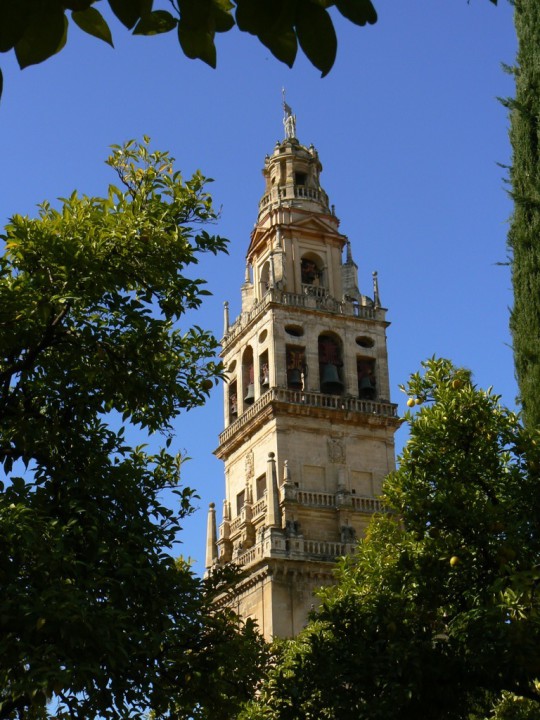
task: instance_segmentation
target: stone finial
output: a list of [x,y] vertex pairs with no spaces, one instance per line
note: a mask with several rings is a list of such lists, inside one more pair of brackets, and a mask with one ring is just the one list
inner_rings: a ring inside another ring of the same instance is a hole
[[290,484],[292,482],[291,480],[290,471],[288,463],[288,460],[284,460],[284,485]]
[[347,264],[352,264],[353,262],[352,252],[350,240],[347,239],[346,246],[346,260]]
[[373,271],[372,275],[373,277],[373,295],[374,305],[376,308],[381,307],[380,295],[379,294],[378,275],[377,271]]
[[224,327],[223,334],[224,336],[228,334],[230,322],[229,319],[229,305],[228,301],[224,301]]
[[268,456],[267,467],[267,522],[267,527],[280,527],[281,523],[279,502],[276,467],[275,454],[274,452],[269,452]]
[[270,288],[274,288],[276,283],[275,278],[275,274],[274,257],[273,252],[271,252],[269,257],[270,269]]
[[217,545],[217,533],[216,520],[215,505],[212,501],[209,505],[207,524],[206,558],[206,568],[209,569],[216,563],[218,558]]
[[292,480],[289,465],[287,459],[284,462],[284,470],[282,490],[283,494],[283,499],[287,501],[297,501],[297,488]]

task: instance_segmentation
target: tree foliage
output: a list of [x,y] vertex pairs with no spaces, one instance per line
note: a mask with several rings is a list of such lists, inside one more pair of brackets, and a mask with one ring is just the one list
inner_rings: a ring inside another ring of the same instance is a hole
[[397,470],[385,482],[383,495],[388,513],[374,518],[355,556],[341,560],[337,572],[337,585],[320,591],[321,605],[299,637],[277,646],[275,660],[258,700],[245,709],[241,720],[305,720],[309,718],[387,720],[451,720],[496,717],[501,720],[539,716],[540,626],[538,587],[540,580],[540,435],[523,429],[516,415],[500,405],[498,396],[474,387],[468,371],[456,369],[447,361],[434,359],[425,364],[425,373],[412,376],[407,391],[420,407],[407,417],[411,435]]
[[[4,476],[0,485],[0,718],[45,718],[49,699],[56,718],[139,717],[149,706],[164,714],[174,705],[178,717],[189,717],[197,707],[215,706],[218,718],[231,706],[230,681],[241,698],[258,667],[262,646],[251,626],[214,610],[210,601],[220,589],[196,578],[185,563],[176,563],[170,555],[183,519],[191,510],[192,490],[179,487],[181,458],[165,449],[153,452],[126,444],[124,424],[161,433],[167,449],[172,441],[171,420],[181,411],[202,404],[221,368],[214,360],[216,339],[198,326],[182,331],[177,324],[187,310],[198,308],[206,292],[203,281],[185,274],[204,252],[224,252],[227,242],[203,229],[217,217],[200,172],[184,182],[167,153],[150,152],[146,141],[117,147],[108,161],[121,180],[121,187],[110,186],[106,197],[71,196],[62,200],[59,210],[44,202],[36,219],[14,215],[2,236],[6,251],[0,260],[0,461]],[[177,511],[164,505],[163,491],[176,493]],[[227,667],[224,657],[227,647],[232,651]],[[209,693],[207,674],[216,682]]]
[[514,211],[508,241],[512,256],[512,273],[514,301],[511,317],[511,325],[516,373],[525,421],[535,427],[540,427],[540,312],[540,245],[538,240],[540,232],[540,153],[538,140],[540,131],[540,59],[538,49],[540,45],[540,8],[536,0],[515,0],[515,23],[518,40],[517,66],[514,71],[516,79],[516,99],[508,101],[511,112],[511,129],[510,134],[513,151],[513,163],[510,174]]
[[[292,68],[299,46],[313,65],[326,75],[334,65],[337,49],[337,37],[328,9],[335,6],[341,15],[356,25],[374,24],[377,20],[377,13],[371,0],[233,0],[171,0],[166,5],[167,9],[153,7],[153,0],[107,0],[111,10],[121,23],[135,35],[154,35],[176,31],[181,50],[189,58],[200,59],[212,67],[216,67],[217,57],[215,42],[216,33],[228,32],[235,26],[241,31],[252,34],[271,51],[274,56]],[[113,45],[112,33],[104,17],[97,8],[98,0],[0,0],[0,52],[14,51],[21,68],[44,61],[62,49],[66,43],[69,24],[68,13],[74,23],[87,33]],[[490,0],[494,5],[498,0]]]

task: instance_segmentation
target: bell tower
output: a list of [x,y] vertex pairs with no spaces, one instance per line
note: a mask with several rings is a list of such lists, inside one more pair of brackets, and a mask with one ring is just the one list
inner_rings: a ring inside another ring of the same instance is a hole
[[381,307],[376,272],[373,276],[372,298],[360,293],[350,242],[339,230],[339,221],[320,183],[322,167],[316,148],[303,146],[296,137],[296,118],[285,101],[285,137],[265,160],[263,172],[265,187],[248,250],[240,316],[231,324],[226,303],[221,355],[228,375],[224,390],[224,426],[215,455],[224,461],[226,486],[222,520],[217,529],[213,503],[209,510],[206,565],[209,573],[215,564],[233,562],[245,568],[246,575],[228,600],[242,616],[256,619],[265,638],[294,636],[304,627],[316,587],[333,582],[332,569],[337,557],[353,552],[356,540],[362,535],[372,513],[378,510],[382,478],[394,468],[394,433],[398,425],[396,406],[390,402],[386,339],[386,311]]

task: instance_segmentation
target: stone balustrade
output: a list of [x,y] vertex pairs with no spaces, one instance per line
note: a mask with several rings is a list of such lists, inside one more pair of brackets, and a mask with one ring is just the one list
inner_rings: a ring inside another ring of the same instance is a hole
[[243,520],[242,515],[238,515],[230,524],[230,535],[231,535],[237,532],[240,528],[242,524]]
[[380,499],[361,496],[351,495],[351,503],[354,510],[362,511],[368,513],[383,512],[383,504]]
[[310,188],[303,185],[286,185],[288,186],[272,188],[272,191],[264,195],[259,204],[259,209],[262,211],[268,206],[274,203],[279,205],[283,201],[295,199],[311,200],[320,203],[326,208],[328,204],[328,199],[325,192],[314,188]]
[[381,308],[345,301],[341,301],[329,295],[326,288],[308,285],[302,285],[303,293],[284,292],[276,288],[270,288],[260,300],[247,312],[242,313],[230,327],[224,336],[221,343],[225,349],[245,328],[259,317],[270,303],[280,304],[285,306],[306,308],[328,313],[348,316],[366,320],[373,320],[377,319],[384,320],[385,310]]
[[348,543],[308,540],[301,538],[294,538],[294,547],[287,548],[287,541],[280,542],[265,540],[261,541],[234,557],[232,561],[243,567],[248,566],[265,558],[278,557],[293,555],[298,558],[314,560],[335,561],[338,557],[353,553],[356,547],[355,543]]
[[397,418],[397,405],[392,403],[366,400],[352,396],[342,395],[332,395],[316,392],[309,392],[284,388],[270,388],[249,408],[220,434],[219,439],[220,445],[224,443],[249,422],[264,408],[271,403],[277,401],[317,408],[330,409],[393,418]]
[[267,500],[265,496],[255,503],[252,509],[252,519],[255,520],[259,516],[266,512],[267,504]]
[[335,494],[309,491],[298,490],[297,495],[297,502],[304,505],[328,507],[336,507]]

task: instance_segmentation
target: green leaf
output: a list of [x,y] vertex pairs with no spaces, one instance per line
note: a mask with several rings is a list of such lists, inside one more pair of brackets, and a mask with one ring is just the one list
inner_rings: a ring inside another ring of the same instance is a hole
[[261,20],[261,10],[264,6],[264,0],[259,3],[255,0],[237,0],[236,17],[236,22],[240,30],[246,32],[257,35],[263,26]]
[[329,14],[322,7],[307,0],[298,3],[296,19],[296,30],[300,46],[314,66],[321,70],[323,78],[329,72],[334,63],[337,50],[337,37]]
[[178,21],[167,11],[161,10],[157,10],[144,15],[143,15],[133,31],[133,34],[138,35],[152,35],[164,33],[171,31],[176,26]]
[[99,11],[92,7],[88,7],[87,9],[79,11],[72,11],[72,20],[85,32],[100,39],[114,47],[111,32],[109,27],[105,20]]
[[24,1],[16,2],[12,0],[0,0],[0,52],[6,52],[12,48],[21,37],[26,27],[30,21],[31,15],[30,10]]
[[292,67],[296,57],[298,44],[294,26],[296,6],[296,0],[271,0],[238,0],[236,14],[236,19],[239,29],[258,36],[259,40],[271,51],[276,58]]
[[237,0],[236,21],[240,30],[259,36],[263,35],[267,37],[278,33],[286,27],[292,27],[294,22],[296,5],[296,0]]
[[67,38],[68,21],[61,7],[43,7],[43,11],[35,15],[27,26],[21,38],[15,45],[15,53],[21,69],[33,64],[38,64],[60,51],[65,45]]
[[264,45],[268,48],[277,59],[291,67],[293,66],[296,57],[298,45],[296,34],[292,26],[282,28],[279,32],[259,33],[259,38]]
[[113,12],[123,25],[129,29],[133,28],[142,15],[142,12],[140,4],[137,0],[109,0],[109,4]]
[[182,0],[179,4],[181,17],[178,26],[178,36],[181,47],[186,56],[193,59],[197,58],[202,60],[212,67],[216,68],[216,51],[214,43],[215,22],[212,11],[212,4],[210,0]]
[[181,20],[178,26],[178,33],[179,41],[183,51],[187,57],[194,59],[201,59],[210,66],[215,69],[216,65],[216,51],[213,38],[213,34],[207,31],[186,26]]
[[373,24],[377,22],[377,14],[371,0],[336,0],[336,6],[341,14],[346,18],[357,25],[362,26],[369,24]]
[[215,26],[215,31],[220,33],[229,31],[234,27],[235,23],[233,16],[228,12],[224,11],[219,8],[215,8],[213,14]]

